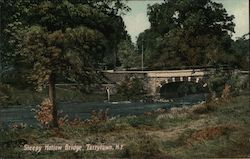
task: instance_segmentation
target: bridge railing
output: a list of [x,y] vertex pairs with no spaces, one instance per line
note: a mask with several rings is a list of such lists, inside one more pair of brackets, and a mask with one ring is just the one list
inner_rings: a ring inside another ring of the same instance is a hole
[[[221,70],[228,69],[234,69],[234,68],[228,65],[207,65],[199,66],[201,65],[197,65],[195,66],[189,66],[173,67],[161,67],[152,69],[147,67],[144,68],[144,71],[152,71],[167,70],[179,70],[194,69],[223,69]],[[141,66],[139,69],[139,67],[137,68],[119,69],[115,69],[115,71],[141,71]]]

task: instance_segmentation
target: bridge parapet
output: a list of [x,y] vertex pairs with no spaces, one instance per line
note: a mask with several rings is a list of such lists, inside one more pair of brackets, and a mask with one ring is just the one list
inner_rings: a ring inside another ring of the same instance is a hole
[[151,71],[147,73],[147,76],[151,78],[158,78],[165,77],[163,78],[167,77],[171,78],[172,77],[184,77],[201,76],[205,76],[211,73],[211,71],[197,70],[183,70],[181,71],[154,71],[156,72]]

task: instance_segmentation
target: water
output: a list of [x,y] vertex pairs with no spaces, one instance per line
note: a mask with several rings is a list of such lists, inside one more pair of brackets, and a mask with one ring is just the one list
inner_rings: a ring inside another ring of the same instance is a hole
[[[97,110],[103,109],[101,110],[109,109],[108,113],[108,117],[117,116],[140,115],[141,114],[161,108],[168,109],[175,106],[191,105],[202,101],[206,98],[204,94],[199,94],[197,95],[191,95],[184,97],[175,99],[174,101],[165,103],[144,103],[138,102],[130,103],[114,102],[116,103],[103,102],[99,102],[77,103],[58,103],[58,112],[62,112],[62,114],[58,116],[68,115],[69,119],[79,118],[83,120],[89,118],[92,111]],[[35,112],[31,110],[37,107],[35,106],[10,106],[8,107],[0,107],[0,123],[5,127],[12,124],[26,123],[28,125],[32,126],[36,126],[38,121],[34,118]]]

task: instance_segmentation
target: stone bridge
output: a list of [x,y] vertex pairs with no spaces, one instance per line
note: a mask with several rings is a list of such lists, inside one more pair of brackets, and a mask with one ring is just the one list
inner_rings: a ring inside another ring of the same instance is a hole
[[108,70],[102,71],[103,74],[106,78],[111,87],[112,83],[114,89],[114,85],[118,84],[122,81],[127,77],[132,78],[137,78],[142,79],[143,82],[146,90],[148,94],[154,96],[159,95],[160,89],[163,85],[168,83],[175,82],[180,82],[184,81],[200,83],[205,87],[206,85],[206,79],[207,81],[209,75],[213,72],[210,68],[210,70],[206,69],[190,69],[186,70],[174,70],[154,71],[120,71]]

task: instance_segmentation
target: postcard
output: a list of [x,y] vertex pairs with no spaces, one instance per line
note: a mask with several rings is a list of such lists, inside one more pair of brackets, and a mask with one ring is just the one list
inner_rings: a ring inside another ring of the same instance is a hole
[[195,158],[250,158],[250,138],[249,33],[249,0],[243,0],[85,0],[0,0],[0,155],[0,159],[104,159],[172,159]]

